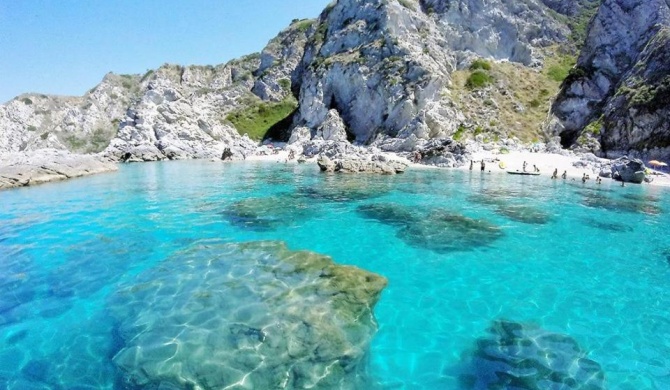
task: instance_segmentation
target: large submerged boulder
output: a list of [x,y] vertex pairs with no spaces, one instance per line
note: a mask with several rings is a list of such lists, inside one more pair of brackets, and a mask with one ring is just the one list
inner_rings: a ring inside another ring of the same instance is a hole
[[366,388],[365,359],[369,343],[377,328],[373,308],[387,282],[384,277],[353,267],[336,265],[329,257],[305,251],[291,251],[281,242],[259,242],[228,244],[217,241],[206,241],[194,245],[139,276],[136,284],[119,290],[110,300],[109,308],[119,324],[118,332],[123,346],[112,359],[122,373],[124,383],[148,388],[222,389],[226,387],[268,389],[282,388],[341,389]]
[[364,218],[372,220],[395,227],[397,229],[396,236],[407,244],[416,247],[444,254],[461,251],[466,251],[488,246],[505,235],[500,227],[482,219],[473,219],[461,214],[440,208],[430,209],[417,209],[412,207],[383,203],[358,206],[357,212]]
[[588,354],[578,344],[574,339],[566,335],[549,332],[538,327],[504,320],[500,320],[493,323],[488,336],[480,338],[472,358],[469,374],[464,377],[464,382],[471,384],[468,388],[479,389],[573,389],[593,390],[606,389],[605,374],[598,363],[588,358]]

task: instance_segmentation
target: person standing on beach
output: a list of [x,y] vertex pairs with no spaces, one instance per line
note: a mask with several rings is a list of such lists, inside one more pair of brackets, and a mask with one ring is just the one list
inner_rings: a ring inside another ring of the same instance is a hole
[[523,163],[523,172],[526,172],[527,163],[525,160]]
[[483,158],[481,161],[481,171],[484,172],[485,170],[485,163]]
[[565,180],[567,177],[567,170],[565,170],[562,175],[562,179]]
[[470,164],[469,170],[472,171],[473,169],[473,159],[472,161],[471,159]]
[[558,177],[558,169],[556,168],[553,173],[551,177],[551,179],[557,179]]

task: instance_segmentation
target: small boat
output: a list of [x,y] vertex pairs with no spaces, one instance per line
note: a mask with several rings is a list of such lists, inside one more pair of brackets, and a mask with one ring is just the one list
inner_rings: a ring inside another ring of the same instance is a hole
[[507,171],[508,174],[516,175],[535,176],[539,176],[540,174],[540,172],[532,172],[514,171]]

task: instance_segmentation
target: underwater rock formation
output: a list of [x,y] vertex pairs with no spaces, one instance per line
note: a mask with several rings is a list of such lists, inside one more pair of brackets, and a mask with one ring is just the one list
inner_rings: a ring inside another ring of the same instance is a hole
[[225,219],[234,225],[247,229],[258,231],[265,231],[274,230],[281,226],[286,226],[291,224],[298,220],[302,220],[309,217],[310,211],[307,203],[298,198],[287,196],[283,197],[277,196],[272,197],[260,198],[249,198],[241,200],[227,207],[222,213]]
[[475,248],[489,245],[504,235],[501,228],[484,220],[471,218],[444,210],[434,210],[422,218],[419,218],[404,227],[397,232],[397,236],[410,245],[431,250],[438,253],[445,253],[469,250]]
[[530,205],[509,203],[508,201],[498,197],[487,195],[473,195],[468,198],[469,201],[480,204],[494,207],[495,212],[514,221],[530,224],[547,224],[551,219],[551,215],[544,211]]
[[345,202],[361,200],[373,198],[381,196],[389,192],[392,187],[391,183],[378,176],[371,177],[354,175],[330,175],[328,176],[323,176],[323,181],[317,185],[300,187],[297,192],[296,196],[313,200],[335,202]]
[[460,214],[440,209],[425,210],[418,212],[407,206],[388,204],[370,204],[357,207],[357,212],[365,218],[372,219],[398,228],[396,236],[410,245],[440,253],[447,253],[457,251],[466,251],[475,248],[489,245],[504,235],[501,228],[484,220],[470,218]]
[[123,374],[122,382],[145,388],[175,388],[220,389],[233,385],[246,388],[269,389],[281,388],[344,389],[366,388],[365,359],[369,343],[376,330],[373,308],[387,282],[384,277],[353,267],[335,265],[329,257],[305,251],[290,251],[282,242],[259,242],[227,244],[216,241],[204,241],[189,248],[139,276],[136,284],[119,290],[110,300],[109,309],[119,323],[119,334],[124,344],[113,360]]
[[640,213],[651,215],[658,215],[663,211],[659,206],[645,202],[639,201],[635,201],[623,200],[603,195],[594,194],[594,195],[585,196],[582,202],[582,204],[588,207],[598,208],[615,212]]
[[415,220],[416,216],[407,207],[392,203],[381,203],[377,204],[370,204],[362,205],[357,208],[357,212],[365,218],[375,220],[382,223],[390,225],[403,226]]
[[549,332],[538,327],[504,320],[494,322],[489,330],[490,334],[479,339],[471,362],[470,373],[461,379],[473,389],[574,389],[593,390],[606,389],[605,375],[600,365],[589,358],[587,353],[569,336]]

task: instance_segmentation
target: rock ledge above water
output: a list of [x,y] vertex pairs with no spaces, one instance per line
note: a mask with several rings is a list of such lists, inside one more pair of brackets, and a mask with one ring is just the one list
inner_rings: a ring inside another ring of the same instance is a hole
[[66,151],[51,149],[44,149],[39,151],[29,152],[16,152],[0,155],[0,190],[15,187],[28,186],[94,174],[113,171],[118,169],[115,163],[110,162],[96,155],[85,155],[73,154]]

